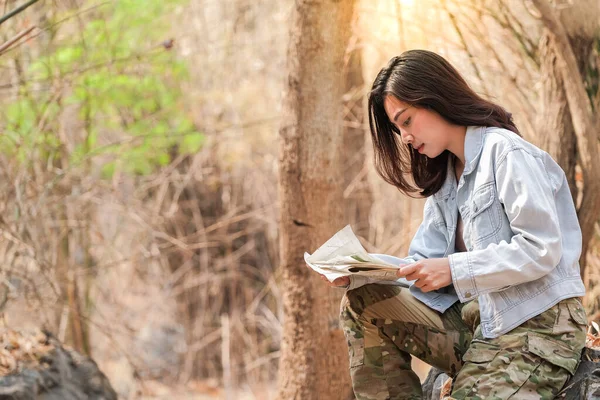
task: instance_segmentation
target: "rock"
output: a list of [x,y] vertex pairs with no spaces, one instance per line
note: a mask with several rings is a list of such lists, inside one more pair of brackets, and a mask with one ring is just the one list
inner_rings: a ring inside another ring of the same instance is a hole
[[74,351],[64,348],[59,341],[49,334],[40,332],[32,333],[26,333],[11,331],[3,331],[0,337],[0,392],[0,400],[117,400],[117,396],[106,377],[99,369],[93,360]]

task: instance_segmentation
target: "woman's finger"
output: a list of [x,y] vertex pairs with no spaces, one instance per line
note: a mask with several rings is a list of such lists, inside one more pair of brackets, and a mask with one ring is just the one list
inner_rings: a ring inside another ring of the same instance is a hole
[[405,277],[408,281],[418,280],[418,279],[422,278],[422,275],[420,273],[416,272],[411,274],[410,274]]
[[427,285],[422,285],[424,286],[420,287],[420,290],[425,293],[434,290],[432,287],[433,286]]
[[330,286],[334,286],[338,287],[341,286],[345,286],[349,285],[350,281],[350,278],[346,276],[342,277],[340,277],[335,279],[334,281],[330,283]]
[[420,268],[418,263],[414,263],[412,264],[406,265],[400,268],[396,273],[397,277],[405,277],[414,273],[418,271]]

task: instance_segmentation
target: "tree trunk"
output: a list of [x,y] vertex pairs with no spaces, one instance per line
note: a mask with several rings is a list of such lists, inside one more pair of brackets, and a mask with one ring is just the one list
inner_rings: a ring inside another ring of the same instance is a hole
[[[87,355],[91,355],[89,343],[89,332],[86,321],[86,318],[82,311],[80,291],[78,284],[78,279],[75,273],[71,252],[73,234],[72,230],[68,225],[69,221],[72,220],[66,205],[61,205],[58,214],[58,218],[61,222],[62,230],[58,233],[60,238],[57,243],[57,258],[55,268],[56,279],[60,290],[60,298],[57,304],[55,311],[56,324],[58,335],[64,342],[70,344],[77,351]],[[60,190],[66,193],[66,188],[61,188]]]
[[284,313],[283,335],[279,373],[279,399],[345,399],[351,395],[346,344],[338,320],[341,290],[328,287],[304,264],[303,251],[312,252],[344,225],[343,198],[344,175],[341,162],[341,153],[345,151],[342,132],[342,97],[344,93],[342,79],[343,57],[348,40],[353,3],[328,0],[314,1],[296,0],[293,13],[287,62],[288,74],[284,97],[280,135],[279,185],[280,211],[280,242]]
[[[568,180],[573,199],[578,203],[579,194],[576,184],[575,168],[578,161],[577,140],[564,86],[565,85],[557,59],[558,50],[552,33],[547,30],[543,34],[539,49],[542,81],[541,111],[538,116],[537,125],[541,134],[539,145],[550,154],[564,170]],[[593,39],[581,37],[569,37],[569,43],[576,60],[582,84],[585,85],[585,72],[590,66],[590,60],[589,56],[593,45]],[[594,233],[588,228],[583,238],[583,249],[581,257],[582,271],[585,272],[586,255],[589,245]],[[577,204],[579,218],[581,226],[593,225],[591,213],[581,205]],[[587,185],[583,190],[592,190],[591,185]]]
[[542,78],[542,83],[540,105],[540,111],[537,117],[536,125],[538,129],[538,145],[553,157],[565,172],[573,198],[577,202],[578,192],[575,182],[575,168],[577,161],[576,138],[570,114],[561,76],[556,64],[556,48],[549,32],[545,31],[540,42],[539,52],[540,64],[540,74]]

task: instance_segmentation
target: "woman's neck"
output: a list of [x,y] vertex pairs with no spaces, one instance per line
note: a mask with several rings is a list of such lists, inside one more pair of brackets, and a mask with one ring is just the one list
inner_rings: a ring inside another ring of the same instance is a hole
[[450,133],[450,141],[447,149],[456,156],[456,162],[461,164],[463,169],[465,164],[465,144],[466,132],[467,128],[464,126],[459,126],[457,125],[452,127],[452,131]]

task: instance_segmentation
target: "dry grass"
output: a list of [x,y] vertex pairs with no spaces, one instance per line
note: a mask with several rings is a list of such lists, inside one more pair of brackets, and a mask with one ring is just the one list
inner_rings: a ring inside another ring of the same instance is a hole
[[39,367],[42,358],[53,350],[54,346],[49,343],[47,335],[40,331],[36,331],[29,333],[19,332],[4,329],[0,334],[0,376],[5,376],[11,374],[17,373],[27,368],[29,369]]
[[[264,177],[257,171],[242,171],[233,169],[220,174],[219,183],[193,175],[210,167],[213,180],[221,167],[213,157],[217,150],[209,147],[191,159],[178,168],[165,178],[170,199],[162,205],[163,211],[176,210],[165,219],[166,231],[173,240],[163,239],[158,242],[161,253],[165,255],[170,269],[169,284],[172,296],[177,300],[179,314],[186,331],[187,350],[183,360],[182,380],[201,377],[220,378],[226,372],[234,384],[246,381],[271,380],[274,376],[280,332],[281,305],[275,270],[278,263],[275,185],[265,186]],[[225,360],[222,353],[226,351],[229,357]],[[256,187],[263,191],[257,197]],[[226,361],[228,372],[222,368]]]

